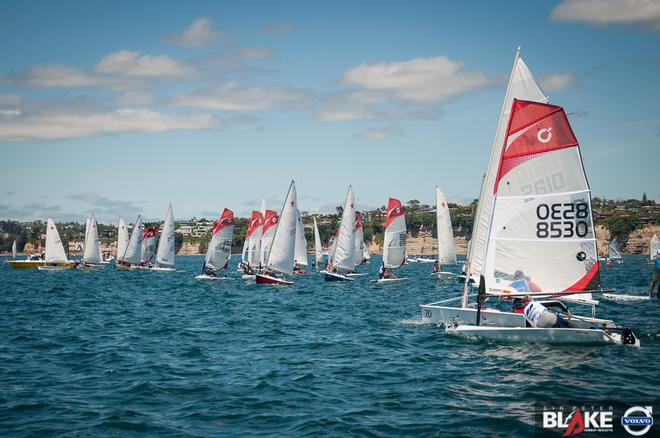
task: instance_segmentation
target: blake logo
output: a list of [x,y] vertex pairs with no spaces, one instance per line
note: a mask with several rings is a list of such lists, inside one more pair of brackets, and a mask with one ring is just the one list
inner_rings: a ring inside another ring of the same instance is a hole
[[544,143],[544,144],[549,142],[552,138],[552,128],[544,128],[540,130],[539,130],[537,134],[537,138],[539,142]]
[[554,429],[565,430],[562,436],[566,437],[579,434],[583,432],[613,432],[613,412],[611,408],[607,409],[592,407],[588,410],[584,407],[574,407],[572,411],[568,414],[562,407],[558,410],[548,410],[544,409],[542,413],[542,427],[545,429]]
[[[635,406],[630,408],[626,411],[621,419],[621,424],[628,433],[634,436],[641,436],[647,433],[653,425],[652,406]],[[642,414],[640,415],[632,415],[634,414]]]

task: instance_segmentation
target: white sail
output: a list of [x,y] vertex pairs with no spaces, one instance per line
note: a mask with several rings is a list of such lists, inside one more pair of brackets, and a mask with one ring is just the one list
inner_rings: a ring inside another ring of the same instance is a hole
[[296,226],[298,214],[297,203],[297,197],[295,183],[292,181],[282,208],[269,255],[265,265],[268,269],[282,273],[291,275],[293,271],[295,250]]
[[354,258],[355,240],[354,236],[355,216],[355,201],[352,186],[349,186],[339,229],[339,233],[334,243],[335,247],[332,254],[331,261],[332,266],[338,268],[353,271],[355,267]]
[[370,254],[366,246],[367,245],[365,245],[363,253],[363,258],[367,260],[370,260]]
[[136,222],[134,226],[127,246],[123,256],[121,260],[127,263],[132,264],[139,264],[141,260],[142,248],[142,242],[143,226],[142,219],[140,215],[138,215]]
[[383,263],[385,268],[397,268],[404,264],[406,257],[405,253],[406,241],[406,235],[407,231],[403,206],[399,200],[393,198],[389,198],[388,203],[385,227],[383,249]]
[[441,265],[456,265],[456,258],[455,245],[449,209],[444,195],[441,189],[436,186],[436,210],[438,253],[438,263]]
[[362,216],[360,212],[356,212],[354,237],[355,241],[354,256],[354,264],[357,266],[361,265],[364,259],[364,253],[366,246],[364,242],[364,238],[362,222]]
[[97,223],[93,213],[90,218],[87,219],[87,232],[85,238],[85,243],[83,257],[83,262],[87,264],[100,264],[102,261],[98,233]]
[[248,240],[247,255],[247,262],[252,266],[256,266],[260,264],[260,257],[261,241],[264,221],[263,216],[260,212],[253,211],[246,235],[246,239]]
[[323,258],[323,252],[322,243],[316,220],[316,215],[313,218],[314,227],[315,255],[315,261],[317,268],[321,265]]
[[618,242],[616,238],[614,238],[610,243],[608,249],[608,255],[611,260],[621,260],[622,258]]
[[495,136],[491,149],[491,153],[486,174],[483,180],[472,232],[470,256],[468,267],[470,273],[465,283],[471,278],[478,282],[479,277],[483,270],[487,244],[489,227],[491,220],[495,182],[511,107],[514,98],[521,100],[540,102],[547,102],[547,99],[534,77],[520,56],[518,49],[500,114]]
[[303,266],[308,266],[307,247],[307,243],[304,230],[304,225],[299,209],[297,213],[296,228],[295,247],[294,256],[294,260],[298,265]]
[[122,217],[119,217],[118,226],[117,254],[117,261],[122,261],[125,253],[128,246],[129,240],[129,236],[128,229],[125,222]]
[[46,234],[45,257],[45,261],[51,263],[66,263],[68,260],[61,240],[57,229],[52,219],[48,217]]
[[17,245],[16,240],[14,240],[12,246],[12,258],[15,259],[17,254]]
[[214,228],[212,232],[212,237],[208,247],[205,259],[205,265],[215,270],[224,269],[231,256],[231,245],[233,236],[234,224],[234,216],[231,210],[225,208]]
[[[264,265],[268,257],[272,244],[279,217],[275,211],[271,210],[265,210],[264,215],[264,223],[262,229],[262,234],[260,246],[260,263]],[[262,202],[262,206],[266,203]]]
[[168,208],[158,244],[158,247],[156,257],[156,261],[158,265],[174,266],[175,251],[174,224],[173,209],[172,211],[171,203]]
[[245,238],[241,254],[241,263],[246,265],[247,261],[248,247],[249,243],[249,239]]
[[[596,245],[592,216],[590,191],[582,163],[579,146],[562,107],[535,102],[514,100],[494,190],[495,195],[484,272],[487,293],[503,293],[507,291],[538,292],[589,291],[600,287]],[[573,301],[591,300],[591,293],[585,293],[564,298]]]
[[656,258],[660,257],[660,240],[656,234],[654,234],[649,244],[649,257],[651,261],[655,260]]

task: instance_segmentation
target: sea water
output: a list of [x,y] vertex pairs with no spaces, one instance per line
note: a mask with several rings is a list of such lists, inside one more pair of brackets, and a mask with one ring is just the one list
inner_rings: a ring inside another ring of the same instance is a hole
[[[447,336],[436,324],[421,324],[419,305],[460,295],[461,284],[430,278],[431,265],[417,263],[402,267],[398,272],[410,281],[385,286],[374,283],[381,258],[359,269],[371,275],[344,283],[326,283],[317,272],[295,277],[295,287],[258,286],[241,280],[233,258],[225,281],[201,282],[194,278],[200,271],[203,257],[177,257],[177,272],[123,271],[107,267],[102,271],[39,272],[1,268],[0,273],[0,434],[7,436],[37,436],[54,435],[102,436],[147,435],[153,436],[272,435],[444,436],[533,435],[533,402],[551,400],[655,400],[660,392],[660,306],[657,299],[640,303],[601,302],[596,314],[633,328],[641,341],[641,348],[614,346],[603,347],[512,345]],[[630,294],[646,294],[652,270],[641,256],[628,256],[624,264],[602,269],[603,285]]]

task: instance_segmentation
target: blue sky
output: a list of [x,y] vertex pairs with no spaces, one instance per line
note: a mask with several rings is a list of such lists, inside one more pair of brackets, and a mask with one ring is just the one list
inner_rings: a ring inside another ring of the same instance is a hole
[[217,216],[225,206],[244,216],[263,197],[278,210],[291,179],[296,179],[301,209],[330,211],[343,202],[348,184],[353,184],[359,209],[383,205],[389,196],[432,203],[435,185],[441,186],[450,200],[465,202],[478,196],[516,46],[522,46],[522,55],[553,104],[565,106],[581,146],[593,194],[610,198],[640,197],[643,192],[660,201],[658,178],[660,135],[660,2],[567,0],[552,2],[437,2],[291,2],[79,2],[13,1],[0,4],[0,151],[0,219],[82,219],[93,210],[107,223],[120,214],[132,221],[138,212],[150,218],[162,217],[171,201],[177,218]]

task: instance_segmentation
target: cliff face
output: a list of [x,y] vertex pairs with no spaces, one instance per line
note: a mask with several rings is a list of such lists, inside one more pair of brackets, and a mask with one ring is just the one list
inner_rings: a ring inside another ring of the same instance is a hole
[[626,245],[622,249],[624,253],[633,254],[648,254],[649,248],[649,243],[654,234],[657,234],[660,238],[660,225],[648,225],[640,229],[633,231],[630,235]]
[[178,255],[199,255],[200,253],[200,245],[197,243],[184,242],[181,247],[178,253]]

